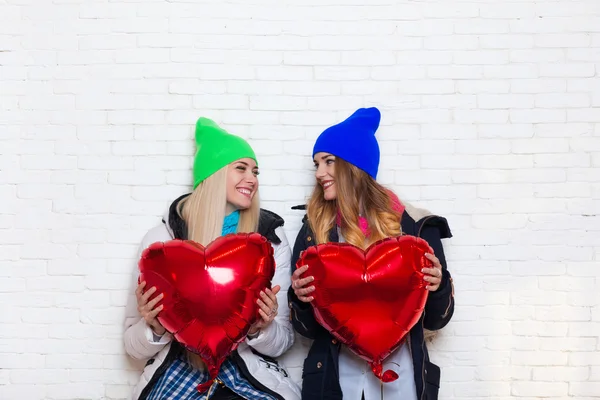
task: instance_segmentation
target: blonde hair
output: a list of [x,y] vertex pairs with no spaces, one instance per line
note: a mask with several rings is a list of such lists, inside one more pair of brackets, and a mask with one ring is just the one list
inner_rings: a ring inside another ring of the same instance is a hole
[[[187,225],[187,239],[206,246],[222,235],[222,229],[227,203],[227,186],[228,165],[220,169],[200,183],[192,193],[177,205],[178,214],[184,219]],[[240,218],[236,232],[257,232],[260,213],[260,208],[258,191],[256,191],[249,208],[240,211]],[[198,370],[205,371],[206,367],[200,356],[190,351],[186,350],[189,363]]]
[[[329,242],[329,232],[335,227],[338,209],[341,217],[341,232],[346,242],[363,249],[367,248],[371,244],[384,238],[398,236],[402,233],[400,224],[401,214],[394,209],[390,196],[387,190],[366,173],[355,166],[336,156],[335,163],[335,185],[337,193],[336,200],[325,200],[322,186],[317,183],[308,202],[307,209],[308,220],[317,244]],[[362,209],[371,233],[367,238],[359,226],[358,217]]]

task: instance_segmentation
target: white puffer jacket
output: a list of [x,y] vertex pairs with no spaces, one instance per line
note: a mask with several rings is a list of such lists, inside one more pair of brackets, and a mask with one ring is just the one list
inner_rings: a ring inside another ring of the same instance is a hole
[[[250,375],[260,383],[286,400],[300,400],[300,389],[280,361],[276,364],[271,360],[267,360],[253,352],[250,346],[257,352],[269,357],[278,357],[288,350],[294,343],[294,333],[289,317],[289,310],[287,302],[287,291],[291,283],[290,263],[291,251],[283,228],[279,227],[274,230],[282,243],[276,244],[272,243],[276,265],[276,269],[272,284],[282,286],[277,296],[278,302],[278,314],[273,322],[254,339],[247,339],[239,345],[237,351],[247,368]],[[134,388],[132,399],[137,400],[156,372],[164,362],[169,352],[173,338],[168,332],[157,342],[153,341],[152,331],[137,311],[137,300],[132,291],[127,303],[124,341],[127,353],[135,359],[144,361],[153,360],[147,363],[138,383]],[[167,211],[162,223],[149,231],[144,237],[139,248],[138,261],[143,250],[153,243],[168,241],[174,239],[174,232],[168,224],[169,216]],[[132,287],[136,288],[139,272],[136,261],[132,276]]]

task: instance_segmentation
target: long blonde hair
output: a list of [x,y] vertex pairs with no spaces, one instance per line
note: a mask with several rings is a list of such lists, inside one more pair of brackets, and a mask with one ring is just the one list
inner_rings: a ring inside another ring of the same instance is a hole
[[[184,219],[187,225],[187,239],[206,246],[217,238],[221,236],[223,223],[225,215],[227,202],[227,177],[229,165],[219,170],[199,184],[194,191],[177,205],[178,214]],[[260,213],[259,195],[257,190],[248,209],[240,210],[240,218],[236,232],[257,232]],[[193,367],[202,371],[206,370],[206,365],[198,355],[186,349],[188,360]]]
[[[346,242],[363,249],[375,242],[384,238],[398,236],[402,233],[400,224],[401,214],[394,209],[390,195],[387,190],[369,175],[355,166],[336,156],[335,163],[335,184],[337,195],[335,200],[325,200],[322,186],[318,182],[315,186],[307,206],[307,214],[309,223],[317,244],[329,242],[329,232],[335,227],[337,215],[339,210],[341,221],[341,232]],[[371,234],[367,238],[360,228],[358,218],[361,210],[366,218]]]

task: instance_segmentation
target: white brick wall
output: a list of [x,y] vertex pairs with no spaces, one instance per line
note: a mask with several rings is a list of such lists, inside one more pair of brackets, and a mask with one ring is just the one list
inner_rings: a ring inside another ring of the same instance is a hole
[[302,215],[289,209],[308,195],[312,183],[310,149],[322,128],[342,119],[357,107],[376,105],[384,112],[379,136],[382,146],[381,182],[393,187],[403,198],[448,217],[455,236],[445,247],[455,280],[457,309],[453,321],[431,345],[432,360],[443,367],[441,399],[600,399],[600,3],[596,0],[497,0],[396,2],[383,0],[243,1],[175,1],[0,0],[0,399],[126,399],[140,367],[124,356],[121,340],[124,304],[137,244],[147,229],[156,224],[171,199],[188,189],[193,150],[192,127],[201,114],[215,119],[232,131],[250,139],[260,157],[263,204],[284,216],[290,240],[294,238]]

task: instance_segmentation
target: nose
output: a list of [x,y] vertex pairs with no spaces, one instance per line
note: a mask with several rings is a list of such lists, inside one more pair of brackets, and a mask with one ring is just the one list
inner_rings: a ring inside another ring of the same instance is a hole
[[257,176],[252,172],[249,172],[251,173],[247,174],[245,179],[246,183],[254,187],[258,182]]
[[315,176],[318,180],[322,179],[327,175],[325,166],[322,164],[318,166],[315,172]]

